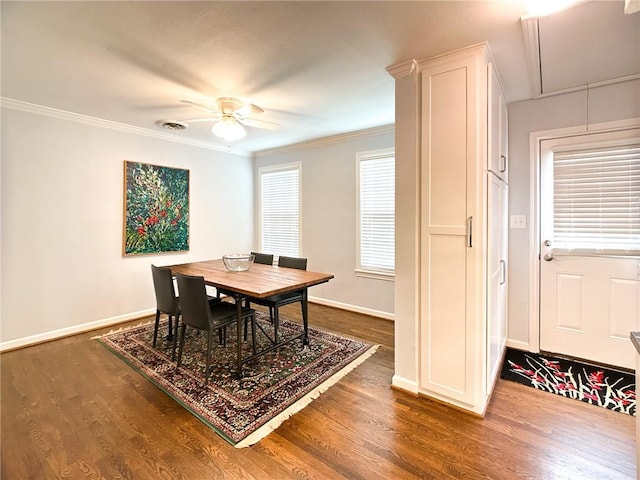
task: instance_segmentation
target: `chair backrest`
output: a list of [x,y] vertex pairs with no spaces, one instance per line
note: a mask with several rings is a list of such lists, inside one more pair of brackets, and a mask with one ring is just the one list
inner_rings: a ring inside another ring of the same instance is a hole
[[180,298],[180,307],[182,314],[183,322],[195,328],[202,330],[209,330],[210,326],[210,309],[204,281],[204,278],[200,276],[193,276],[183,275],[178,273],[176,276]]
[[307,258],[290,257],[284,256],[279,256],[278,266],[282,267],[293,268],[304,270],[308,269],[307,268]]
[[176,297],[172,275],[170,268],[151,265],[154,288],[156,299],[157,309],[164,313],[175,315],[179,312],[178,302]]
[[273,265],[274,255],[255,252],[251,252],[252,255],[254,255],[254,263]]

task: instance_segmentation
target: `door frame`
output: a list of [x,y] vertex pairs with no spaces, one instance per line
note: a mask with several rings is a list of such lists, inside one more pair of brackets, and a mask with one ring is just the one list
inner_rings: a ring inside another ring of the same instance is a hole
[[541,142],[546,140],[599,133],[606,133],[640,127],[640,117],[624,120],[538,131],[530,133],[530,191],[529,214],[531,228],[529,232],[529,265],[530,279],[529,302],[529,336],[528,347],[531,352],[540,352],[540,310],[539,306],[540,296],[540,247],[541,243],[540,234],[540,175],[541,153]]

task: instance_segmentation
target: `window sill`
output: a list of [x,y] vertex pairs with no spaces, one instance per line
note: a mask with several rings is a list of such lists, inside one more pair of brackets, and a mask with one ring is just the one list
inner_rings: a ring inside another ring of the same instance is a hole
[[357,277],[369,278],[387,281],[395,281],[395,272],[386,272],[366,270],[359,269],[355,269],[355,273]]

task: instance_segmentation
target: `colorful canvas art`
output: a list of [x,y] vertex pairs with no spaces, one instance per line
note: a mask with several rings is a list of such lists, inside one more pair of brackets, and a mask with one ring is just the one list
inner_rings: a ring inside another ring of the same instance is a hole
[[125,161],[124,166],[124,231],[123,252],[124,256],[131,255],[186,251],[189,249],[189,170]]

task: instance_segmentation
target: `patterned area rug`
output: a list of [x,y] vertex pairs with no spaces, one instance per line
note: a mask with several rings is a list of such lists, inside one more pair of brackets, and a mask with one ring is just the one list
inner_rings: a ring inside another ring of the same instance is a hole
[[534,388],[627,414],[635,416],[636,408],[636,401],[635,374],[588,364],[572,360],[526,352],[508,347],[500,378],[518,382]]
[[[157,348],[152,348],[153,322],[95,337],[99,342],[164,391],[235,447],[246,447],[259,441],[280,425],[286,419],[303,408],[374,353],[378,347],[367,343],[311,328],[309,332],[310,345],[303,349],[301,340],[295,340],[277,350],[245,364],[243,369],[244,375],[241,380],[235,379],[236,363],[235,327],[227,329],[227,346],[218,345],[216,334],[212,362],[212,373],[207,387],[203,385],[206,347],[206,334],[188,328],[180,370],[176,370],[176,362],[171,361],[171,342],[159,339],[167,333],[166,319],[161,325]],[[303,325],[280,318],[279,335],[286,336],[301,332]],[[267,333],[271,334],[272,330],[268,315],[258,312],[257,320]],[[257,328],[258,349],[267,345],[270,340]],[[251,341],[243,343],[245,356],[251,355]]]

